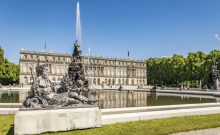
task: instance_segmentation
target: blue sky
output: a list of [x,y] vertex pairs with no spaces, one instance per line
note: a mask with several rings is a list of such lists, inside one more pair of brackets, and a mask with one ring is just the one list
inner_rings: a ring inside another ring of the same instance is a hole
[[[93,55],[100,55],[101,53],[105,56],[127,57],[127,50],[130,50],[130,56],[137,59],[143,59],[151,57],[155,57],[170,56],[175,53],[185,55],[189,52],[195,52],[201,50],[207,53],[211,50],[216,49],[220,49],[220,43],[214,35],[215,33],[220,34],[220,0],[80,0],[82,31],[82,49],[85,53],[90,48]],[[19,63],[19,52],[21,47],[27,50],[42,50],[46,41],[47,45],[47,50],[51,50],[54,52],[64,53],[72,51],[72,45],[75,40],[75,32],[76,0],[0,0],[0,44],[5,50],[5,56],[15,63]]]

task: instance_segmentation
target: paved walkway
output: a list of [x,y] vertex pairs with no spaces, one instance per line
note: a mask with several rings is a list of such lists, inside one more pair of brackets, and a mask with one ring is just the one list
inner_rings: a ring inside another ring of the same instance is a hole
[[212,128],[210,129],[205,129],[193,131],[185,132],[177,133],[171,135],[220,135],[220,128]]

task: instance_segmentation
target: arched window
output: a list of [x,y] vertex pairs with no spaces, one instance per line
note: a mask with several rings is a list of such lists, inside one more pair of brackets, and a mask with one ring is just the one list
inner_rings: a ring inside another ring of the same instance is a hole
[[54,77],[51,79],[55,82],[56,82],[56,78]]
[[108,75],[107,74],[106,69],[104,69],[104,76]]
[[112,85],[115,85],[115,79],[112,79]]
[[93,79],[89,78],[89,84],[92,85],[92,80]]
[[96,85],[96,78],[94,78],[93,81],[93,85]]
[[117,73],[116,76],[121,76],[121,69],[117,69]]
[[124,74],[123,75],[124,77],[128,75],[127,74],[126,69],[124,69]]
[[24,78],[24,83],[27,84],[28,84],[28,77],[26,75]]
[[26,72],[29,72],[30,71],[29,66],[30,65],[26,64]]
[[105,79],[105,84],[107,84],[107,79]]
[[56,67],[52,66],[52,73],[55,73],[55,68]]
[[129,85],[129,79],[126,79],[126,85]]
[[58,67],[54,66],[54,73],[57,74],[57,68]]
[[134,85],[134,79],[132,79],[131,85]]
[[60,70],[60,66],[57,66],[57,73],[60,74],[61,73]]
[[108,69],[108,76],[111,76],[111,69]]
[[108,76],[112,76],[112,71],[113,70],[109,69],[110,75]]
[[98,85],[100,85],[100,78],[98,78],[97,81]]
[[111,79],[109,79],[108,84],[109,85],[111,85]]
[[121,75],[123,78],[124,74],[124,69],[121,69]]
[[26,65],[22,65],[22,72],[24,72],[25,74],[26,70]]
[[121,79],[118,79],[118,84],[121,85]]
[[126,84],[125,83],[124,79],[122,79],[122,85]]

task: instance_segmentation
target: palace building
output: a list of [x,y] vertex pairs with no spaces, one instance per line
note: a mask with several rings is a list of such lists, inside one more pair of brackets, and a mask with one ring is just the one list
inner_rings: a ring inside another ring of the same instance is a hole
[[[119,85],[125,86],[133,86],[142,87],[147,85],[147,74],[146,63],[145,61],[126,59],[113,58],[109,58],[101,56],[95,57],[97,56],[91,56],[83,55],[83,59],[85,74],[91,86],[121,86]],[[24,85],[31,84],[33,80],[30,68],[32,67],[34,69],[38,62],[43,63],[48,63],[48,74],[50,79],[54,83],[59,83],[62,79],[65,74],[67,74],[68,68],[69,63],[70,65],[71,59],[71,54],[67,53],[65,54],[61,54],[49,52],[39,51],[26,51],[23,49],[21,49],[20,54],[20,70],[19,83]]]

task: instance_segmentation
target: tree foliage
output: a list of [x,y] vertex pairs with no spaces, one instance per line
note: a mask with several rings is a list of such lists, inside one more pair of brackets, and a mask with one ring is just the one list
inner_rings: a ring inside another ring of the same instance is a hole
[[202,82],[202,84],[208,84],[209,74],[211,70],[211,65],[214,60],[218,63],[218,69],[220,69],[220,51],[216,50],[212,50],[209,54],[206,54],[201,51],[200,51],[193,53],[192,52],[188,53],[187,57],[184,57],[181,55],[174,54],[172,57],[154,58],[151,58],[147,59],[147,65],[148,75],[147,73],[148,80],[148,84],[153,85],[157,85],[155,84],[162,86],[162,85],[171,86],[177,86],[181,84],[188,85],[192,85],[190,86],[196,87],[200,86],[200,82]]
[[0,83],[4,85],[12,84],[14,83],[18,83],[19,73],[19,66],[15,64],[8,61],[4,56],[4,51],[0,45]]

